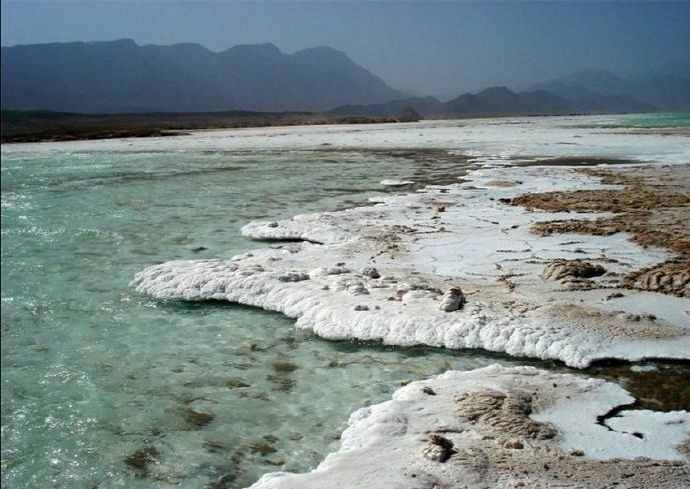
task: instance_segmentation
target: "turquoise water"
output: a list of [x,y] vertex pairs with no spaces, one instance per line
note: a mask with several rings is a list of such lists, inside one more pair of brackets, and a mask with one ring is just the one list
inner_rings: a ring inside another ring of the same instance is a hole
[[623,127],[646,128],[683,128],[690,127],[690,113],[660,113],[658,114],[642,114],[633,116],[629,116],[622,119],[621,123]]
[[434,179],[446,173],[461,174],[463,168],[446,163],[430,168],[412,160],[365,152],[71,152],[34,146],[2,155],[2,485],[13,489],[72,488],[231,488],[248,486],[264,472],[279,470],[307,471],[338,445],[338,436],[353,409],[388,398],[400,383],[452,368],[467,369],[511,360],[479,354],[420,349],[394,349],[362,344],[329,342],[295,331],[292,321],[276,314],[228,304],[162,303],[135,294],[127,285],[135,273],[150,264],[178,258],[226,257],[263,244],[244,240],[237,230],[247,221],[352,205],[381,191],[381,178]]

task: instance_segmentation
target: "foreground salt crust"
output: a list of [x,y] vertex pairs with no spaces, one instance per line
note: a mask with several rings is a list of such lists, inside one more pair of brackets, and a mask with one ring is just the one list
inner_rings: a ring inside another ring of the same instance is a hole
[[[687,299],[630,291],[620,298],[607,297],[628,271],[659,263],[669,257],[663,250],[644,250],[620,234],[605,237],[574,235],[539,237],[529,232],[529,225],[536,221],[562,218],[565,214],[534,212],[503,204],[500,200],[531,191],[605,187],[596,180],[579,175],[566,168],[527,168],[503,167],[471,171],[464,183],[445,187],[432,186],[412,194],[387,197],[372,206],[300,216],[288,220],[250,223],[242,229],[244,235],[257,239],[302,242],[283,243],[226,260],[176,261],[150,267],[137,275],[132,284],[140,291],[161,299],[224,300],[274,310],[296,319],[296,326],[326,338],[372,340],[394,345],[427,345],[454,348],[479,348],[521,356],[560,360],[573,367],[585,367],[597,359],[690,358],[690,308]],[[577,291],[577,280],[552,280],[563,273],[543,273],[557,259],[588,260],[604,268],[605,274],[590,279],[598,288]],[[463,289],[467,303],[464,308],[449,312],[440,307],[443,293],[454,287]],[[616,305],[617,301],[635,304],[636,315]],[[595,218],[602,214],[587,214],[583,218]]]
[[618,417],[606,417],[616,408],[634,401],[623,388],[608,382],[523,367],[505,368],[495,365],[467,372],[450,371],[431,379],[412,383],[395,392],[392,400],[356,411],[350,418],[348,428],[343,432],[341,450],[329,455],[314,471],[305,474],[273,473],[263,476],[251,489],[406,488],[424,489],[452,487],[463,488],[598,488],[621,483],[627,488],[686,488],[690,483],[690,469],[686,454],[678,450],[690,441],[690,412],[655,413],[647,411],[624,411]]

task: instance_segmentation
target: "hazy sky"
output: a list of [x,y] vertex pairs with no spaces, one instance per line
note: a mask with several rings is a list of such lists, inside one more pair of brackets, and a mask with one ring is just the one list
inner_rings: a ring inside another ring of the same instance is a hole
[[178,1],[39,0],[7,1],[2,0],[2,45],[63,41],[131,38],[141,44],[169,44],[179,42],[197,42],[213,50],[222,50],[237,44],[272,42],[287,53],[318,45],[327,45],[342,50],[397,88],[415,93],[449,95],[497,84],[519,86],[589,67],[607,68],[624,76],[646,71],[668,63],[683,62],[690,65],[690,2],[653,3],[645,2],[496,3],[432,2],[298,2]]

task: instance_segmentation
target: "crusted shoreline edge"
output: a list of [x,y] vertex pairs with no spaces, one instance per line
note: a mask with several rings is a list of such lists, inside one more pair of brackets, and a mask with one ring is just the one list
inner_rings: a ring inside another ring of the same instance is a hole
[[[572,213],[532,211],[506,203],[517,196],[546,189],[568,192],[585,187],[594,191],[620,188],[567,168],[531,167],[501,167],[471,171],[461,184],[428,187],[415,193],[382,198],[375,206],[298,216],[285,221],[249,223],[242,233],[256,239],[301,242],[279,244],[227,260],[176,261],[150,267],[137,275],[132,283],[139,291],[161,299],[225,300],[277,311],[297,320],[295,325],[325,338],[371,340],[399,346],[426,345],[453,348],[479,348],[518,356],[560,360],[572,367],[582,368],[599,359],[640,360],[646,358],[690,359],[690,330],[686,299],[655,293],[621,290],[630,271],[654,267],[671,257],[662,249],[645,249],[627,239],[627,234],[538,236],[529,230],[535,223],[567,217]],[[460,290],[467,306],[448,309],[443,303],[450,290]],[[583,219],[593,220],[603,214],[583,214]]]
[[449,371],[430,379],[414,382],[397,390],[391,400],[353,412],[342,438],[341,449],[327,456],[317,468],[306,474],[278,472],[264,475],[251,489],[275,489],[345,487],[352,489],[386,487],[426,489],[451,487],[466,488],[550,488],[554,487],[591,488],[624,482],[627,489],[652,487],[683,489],[690,483],[690,466],[683,451],[690,438],[690,413],[683,411],[664,413],[648,411],[616,411],[633,400],[625,390],[611,382],[523,367],[506,368],[494,365],[466,372]]
[[[503,168],[475,170],[461,186],[429,187],[419,193],[382,199],[379,206],[303,216],[280,222],[250,223],[242,232],[256,239],[293,241],[221,261],[172,262],[148,269],[133,280],[138,290],[163,298],[228,300],[279,311],[297,319],[297,325],[328,338],[374,339],[395,344],[450,344],[438,331],[461,337],[460,348],[469,345],[519,355],[561,359],[570,366],[583,367],[600,358],[637,359],[653,357],[688,359],[685,298],[625,289],[629,271],[655,267],[669,259],[669,253],[659,249],[644,250],[627,239],[628,235],[538,237],[544,246],[535,246],[535,225],[560,216],[514,208],[505,223],[507,205],[491,205],[524,192],[556,187],[602,189],[606,183],[579,175],[569,180],[573,169],[524,170]],[[393,400],[355,412],[342,438],[343,446],[309,474],[268,473],[251,488],[370,487],[432,488],[437,487],[599,487],[601,483],[625,480],[627,487],[682,488],[690,483],[687,455],[690,437],[688,412],[623,411],[635,400],[620,387],[609,382],[523,368],[505,369],[496,366],[470,372],[449,372],[398,390]],[[503,243],[470,255],[471,269],[465,273],[447,253],[432,250],[453,248],[452,235],[471,221],[476,223],[472,237],[484,245],[492,243],[486,234],[512,234]],[[405,311],[397,314],[382,310],[381,299]],[[464,219],[448,218],[454,207],[467,211]],[[573,409],[586,413],[586,421],[572,415]],[[456,296],[448,308],[450,290],[462,291]],[[657,317],[650,312],[660,310],[673,312]],[[436,322],[430,333],[428,327],[430,315]],[[472,377],[468,386],[461,377]]]

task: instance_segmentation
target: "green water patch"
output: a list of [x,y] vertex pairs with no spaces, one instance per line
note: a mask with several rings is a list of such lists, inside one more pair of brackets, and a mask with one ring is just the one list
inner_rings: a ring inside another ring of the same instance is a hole
[[640,128],[690,128],[690,113],[661,113],[657,114],[643,114],[626,117],[621,121],[621,127]]
[[414,159],[363,152],[118,152],[16,151],[2,157],[2,486],[17,488],[170,487],[245,487],[270,470],[310,470],[335,447],[350,412],[365,404],[385,400],[400,383],[453,368],[473,368],[495,362],[491,357],[461,357],[441,351],[421,355],[389,349],[327,342],[295,330],[293,322],[279,315],[226,304],[162,304],[134,294],[128,285],[134,274],[150,264],[176,259],[227,257],[264,244],[243,239],[238,229],[250,220],[286,218],[296,214],[343,207],[392,192],[379,184],[380,180],[463,170],[459,166],[423,165]]

